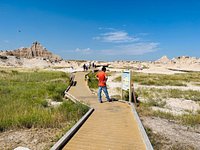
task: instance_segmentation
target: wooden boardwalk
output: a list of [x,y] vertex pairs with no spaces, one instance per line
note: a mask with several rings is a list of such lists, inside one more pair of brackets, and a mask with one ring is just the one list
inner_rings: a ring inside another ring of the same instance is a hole
[[129,105],[125,103],[115,101],[113,102],[106,102],[106,100],[102,103],[98,103],[97,96],[92,94],[87,85],[84,79],[85,73],[83,72],[79,72],[75,74],[75,81],[77,81],[77,85],[70,88],[69,93],[78,99],[88,104],[96,110],[92,114],[78,131],[67,144],[62,148],[65,150],[142,150],[146,149],[140,132],[136,121],[132,113]]

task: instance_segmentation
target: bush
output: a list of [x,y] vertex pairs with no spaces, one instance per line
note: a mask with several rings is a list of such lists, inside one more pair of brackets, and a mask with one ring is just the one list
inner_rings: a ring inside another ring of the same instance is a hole
[[98,88],[98,81],[96,77],[96,73],[94,73],[90,72],[90,74],[89,72],[87,76],[88,76],[87,84],[88,83],[89,88],[96,89]]

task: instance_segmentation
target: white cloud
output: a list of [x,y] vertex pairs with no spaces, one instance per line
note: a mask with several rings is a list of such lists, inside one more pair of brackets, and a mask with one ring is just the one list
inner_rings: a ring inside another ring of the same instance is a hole
[[112,28],[105,28],[99,27],[99,31],[105,29],[110,31],[105,33],[100,34],[100,36],[95,37],[92,39],[97,40],[102,42],[106,42],[113,45],[108,45],[112,47],[107,49],[102,49],[80,48],[76,48],[73,52],[74,54],[74,52],[78,55],[84,55],[96,56],[107,55],[108,57],[117,56],[127,56],[142,55],[148,53],[154,52],[158,50],[159,48],[159,43],[157,42],[144,42],[140,37],[148,35],[148,33],[139,33],[136,37],[132,36],[128,36],[130,35],[126,32],[124,31],[117,31],[116,29]]
[[82,49],[78,48],[77,47],[74,51],[78,53],[82,53],[87,54],[93,53],[91,52],[94,51],[89,48]]
[[105,30],[116,31],[116,29],[114,28],[103,27],[99,27],[98,30]]
[[109,32],[101,34],[100,35],[100,36],[95,37],[92,39],[99,40],[100,40],[104,42],[115,43],[121,43],[132,42],[139,41],[139,38],[135,37],[133,37],[129,36],[127,32],[123,31],[112,31],[114,32]]
[[102,28],[101,26],[100,30],[105,29],[109,30],[109,32],[103,33],[98,36],[93,38],[95,40],[102,41],[100,42],[105,42],[113,44],[112,48],[109,49],[99,50],[95,52],[102,53],[108,55],[144,55],[142,54],[153,52],[158,50],[159,48],[159,43],[155,42],[143,42],[142,38],[140,37],[146,36],[150,33],[139,33],[135,36],[130,36],[126,31],[118,30],[112,30],[115,28]]
[[127,44],[116,46],[110,49],[93,50],[89,48],[82,49],[78,48],[72,51],[81,54],[95,54],[102,55],[100,54],[111,55],[141,55],[152,52],[157,51],[159,48],[159,43],[151,42],[142,42],[138,43]]
[[113,49],[106,50],[102,50],[101,52],[108,55],[142,55],[146,53],[154,52],[154,51],[158,50],[158,47],[159,43],[156,43],[153,42],[149,43],[135,43],[131,44],[123,45],[118,46]]
[[75,50],[70,51],[77,54],[78,55],[89,55],[94,56],[101,55],[118,56],[122,55],[126,56],[127,55],[131,56],[138,55],[142,55],[148,53],[153,52],[159,49],[159,43],[151,42],[142,42],[138,43],[126,44],[115,46],[112,48],[108,49],[104,49],[96,50],[88,48],[83,49],[77,48]]
[[153,52],[159,49],[158,48],[159,43],[152,42],[148,43],[148,42],[146,43],[137,43],[133,44],[125,45],[119,47],[123,52],[124,54],[129,55],[141,55],[146,53]]

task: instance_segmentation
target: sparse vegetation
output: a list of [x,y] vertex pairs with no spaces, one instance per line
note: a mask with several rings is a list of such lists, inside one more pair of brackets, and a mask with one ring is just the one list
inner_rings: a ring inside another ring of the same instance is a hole
[[176,89],[163,89],[149,88],[151,89],[144,88],[140,88],[136,90],[139,96],[143,98],[149,100],[139,106],[142,108],[138,108],[138,112],[142,115],[153,116],[159,117],[171,120],[175,120],[183,124],[193,126],[198,125],[200,122],[200,116],[198,112],[198,110],[196,114],[189,113],[189,114],[180,115],[176,115],[176,116],[170,113],[158,111],[152,111],[150,107],[154,106],[163,108],[166,103],[164,102],[166,101],[162,101],[162,99],[171,98],[182,98],[196,101],[200,101],[200,92],[191,90],[184,91]]
[[138,88],[136,91],[140,97],[142,97],[149,100],[155,99],[154,100],[158,98],[160,99],[167,98],[181,98],[190,100],[199,101],[200,101],[200,92],[198,91],[190,90],[186,90],[182,91],[184,90],[174,89],[165,89],[149,88]]
[[[198,72],[193,72],[170,75],[158,74],[143,73],[133,72],[132,74],[132,78],[133,82],[135,82],[142,85],[151,85],[164,86],[168,85],[169,86],[187,86],[187,83],[192,82],[200,82],[200,73]],[[121,77],[118,77],[117,79],[116,77],[116,81],[121,81]]]
[[12,128],[20,128],[27,127],[25,128],[38,127],[61,127],[64,122],[73,122],[77,120],[89,109],[81,104],[75,104],[69,101],[65,102],[59,106],[54,108],[48,106],[47,99],[51,99],[57,101],[62,101],[63,93],[69,83],[69,78],[68,74],[61,72],[46,72],[36,71],[28,72],[10,71],[0,70],[0,96],[1,94],[0,103],[0,111],[1,109],[0,118],[0,131]]
[[71,67],[66,67],[58,66],[54,66],[51,68],[56,69],[62,69],[69,68]]
[[196,126],[200,124],[200,115],[198,114],[188,114],[178,115],[174,115],[170,113],[158,111],[154,111],[153,113],[153,117],[154,116],[170,120],[174,120],[178,122],[177,123],[183,124],[183,125]]
[[196,82],[198,83],[193,83],[193,85],[198,86],[200,86],[200,83]]
[[164,148],[163,147],[167,144],[169,144],[169,139],[168,139],[165,137],[157,133],[151,132],[153,131],[149,128],[147,128],[145,129],[148,136],[154,149],[156,150],[160,150]]
[[147,128],[145,129],[148,136],[151,142],[154,149],[157,150],[165,149],[176,150],[195,150],[195,148],[191,145],[189,144],[191,143],[185,144],[174,143],[164,136],[160,134],[156,133],[155,133],[149,128]]
[[[150,103],[148,102],[146,103],[141,103],[139,108],[138,106],[137,108],[137,112],[138,112],[140,116],[153,116],[175,121],[178,123],[191,126],[195,126],[200,124],[200,114],[198,113],[193,114],[189,113],[190,114],[177,115],[171,114],[173,113],[158,111],[153,111],[151,108],[151,106],[154,106],[155,104],[150,102]],[[157,106],[157,103],[156,104]]]
[[179,118],[179,121],[180,119],[182,123],[186,125],[195,126],[200,124],[200,114],[183,114],[185,115],[181,115]]

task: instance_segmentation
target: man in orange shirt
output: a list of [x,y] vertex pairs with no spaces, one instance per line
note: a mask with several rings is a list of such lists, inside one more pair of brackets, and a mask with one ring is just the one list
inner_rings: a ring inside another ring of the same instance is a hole
[[104,67],[102,67],[102,71],[98,72],[96,76],[99,82],[98,83],[99,88],[98,89],[98,99],[101,104],[102,102],[102,95],[101,97],[102,89],[104,91],[106,98],[108,102],[111,102],[107,89],[106,83],[107,79],[107,76],[105,72],[106,72],[106,68]]

